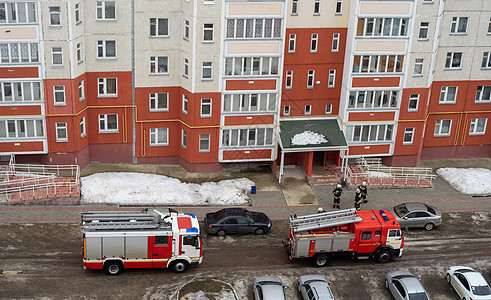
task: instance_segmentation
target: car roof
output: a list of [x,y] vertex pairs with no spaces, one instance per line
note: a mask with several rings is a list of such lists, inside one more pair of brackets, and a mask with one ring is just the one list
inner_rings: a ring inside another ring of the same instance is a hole
[[399,279],[405,286],[409,294],[410,293],[421,292],[425,292],[425,291],[418,278],[414,277],[407,277],[405,276]]
[[282,280],[275,276],[259,276],[261,277],[256,277],[255,281],[262,286],[261,287],[261,288],[264,299],[284,299],[284,296],[283,285],[281,281]]
[[424,203],[418,202],[408,202],[404,204],[406,205],[406,207],[410,212],[418,210],[427,211],[426,205]]

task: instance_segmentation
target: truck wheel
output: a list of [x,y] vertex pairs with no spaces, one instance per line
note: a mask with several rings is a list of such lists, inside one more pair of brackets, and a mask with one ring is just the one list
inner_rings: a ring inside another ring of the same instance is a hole
[[264,229],[260,228],[258,228],[255,230],[255,234],[257,235],[261,235],[265,233]]
[[227,233],[223,230],[219,230],[215,233],[219,236],[225,236],[226,234]]
[[187,262],[182,260],[177,260],[179,261],[174,262],[171,267],[174,272],[177,273],[182,273],[186,271],[187,267]]
[[389,250],[385,249],[381,249],[377,257],[377,261],[381,263],[385,263],[389,262],[392,258],[392,254]]
[[114,276],[120,274],[122,271],[123,267],[121,263],[117,261],[109,261],[104,264],[104,270],[106,274]]
[[329,262],[329,256],[325,254],[318,254],[314,256],[313,263],[315,267],[325,267]]
[[424,229],[428,231],[430,231],[434,228],[434,224],[430,222],[430,223],[425,224]]

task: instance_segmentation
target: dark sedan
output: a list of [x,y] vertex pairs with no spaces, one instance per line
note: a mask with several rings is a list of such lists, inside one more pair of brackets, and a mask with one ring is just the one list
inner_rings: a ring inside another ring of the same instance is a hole
[[227,234],[236,233],[254,233],[258,235],[263,234],[269,231],[272,225],[271,221],[264,213],[258,212],[254,212],[241,208],[226,208],[215,212],[206,214],[204,221],[206,231],[210,234],[215,234],[219,236],[223,236]]

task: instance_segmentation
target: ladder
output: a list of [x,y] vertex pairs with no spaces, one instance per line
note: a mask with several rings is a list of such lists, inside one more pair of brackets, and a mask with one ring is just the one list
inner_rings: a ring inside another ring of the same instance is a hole
[[82,220],[83,224],[93,222],[118,222],[141,221],[153,221],[156,216],[152,213],[145,210],[139,211],[92,211],[81,213]]
[[162,226],[162,224],[156,222],[140,221],[133,221],[129,222],[96,222],[86,223],[83,227],[84,231],[88,231],[111,230],[137,230],[160,229],[160,227],[165,230],[169,230],[172,228],[169,226]]
[[321,213],[296,217],[291,217],[290,215],[289,222],[290,226],[293,232],[297,232],[330,227],[359,222],[362,221],[361,217],[357,214],[356,209],[352,208],[338,211]]

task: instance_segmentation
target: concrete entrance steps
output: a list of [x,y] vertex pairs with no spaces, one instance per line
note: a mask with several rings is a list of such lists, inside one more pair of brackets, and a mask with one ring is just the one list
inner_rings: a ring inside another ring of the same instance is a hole
[[308,181],[310,185],[335,185],[341,182],[341,168],[333,164],[326,165],[328,166],[313,165],[312,170],[312,176],[308,177]]

